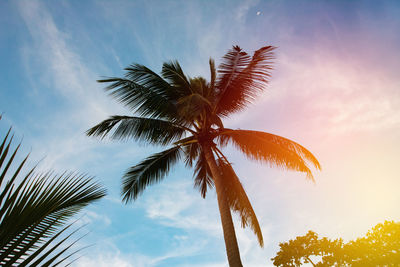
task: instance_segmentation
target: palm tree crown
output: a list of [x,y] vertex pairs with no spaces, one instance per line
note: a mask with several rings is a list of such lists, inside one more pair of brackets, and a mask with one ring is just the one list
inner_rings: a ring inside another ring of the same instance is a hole
[[235,46],[224,56],[217,72],[213,59],[209,60],[210,74],[209,82],[201,77],[191,78],[185,75],[177,61],[168,62],[163,64],[160,76],[143,65],[134,64],[125,69],[127,74],[122,78],[110,78],[98,81],[104,83],[110,83],[106,89],[114,97],[134,112],[138,116],[112,116],[87,131],[88,136],[109,137],[113,139],[133,139],[154,144],[169,145],[168,149],[150,156],[128,170],[123,177],[122,197],[125,202],[135,200],[147,186],[162,180],[177,161],[183,160],[187,166],[194,168],[194,184],[205,198],[208,189],[215,186],[220,210],[229,262],[231,266],[241,266],[240,258],[238,252],[232,221],[229,208],[239,213],[243,227],[250,226],[255,233],[261,246],[263,245],[263,239],[259,224],[246,194],[229,161],[219,148],[232,144],[250,158],[275,166],[306,173],[308,178],[314,179],[306,161],[321,169],[317,159],[306,149],[297,143],[282,137],[268,133],[246,130],[225,129],[222,119],[242,110],[262,92],[269,81],[274,47],[266,46],[254,52],[252,57],[237,46]]

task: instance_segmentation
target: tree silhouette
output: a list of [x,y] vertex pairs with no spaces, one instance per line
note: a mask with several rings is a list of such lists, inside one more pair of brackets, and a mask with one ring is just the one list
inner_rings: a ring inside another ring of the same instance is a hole
[[304,263],[310,263],[315,266],[397,266],[400,262],[400,224],[392,221],[386,221],[382,224],[378,224],[370,230],[368,232],[365,237],[358,238],[345,244],[342,239],[331,240],[325,237],[321,238],[314,232],[310,231],[304,236],[300,236],[287,242],[279,244],[280,248],[275,257],[271,259],[275,266],[300,266]]
[[[318,238],[318,235],[314,231],[310,231],[304,236],[300,236],[287,242],[279,244],[280,250],[275,257],[271,259],[275,266],[300,266],[304,263],[309,263],[313,266],[332,266],[339,260],[337,256],[339,255],[343,247],[343,242],[341,239],[331,240],[325,237],[323,238]],[[332,256],[336,254],[336,258]]]
[[316,158],[306,149],[297,143],[277,135],[257,131],[229,129],[224,127],[222,119],[242,110],[256,98],[269,82],[274,47],[266,46],[254,52],[253,56],[249,55],[238,46],[234,46],[223,58],[217,73],[214,62],[211,58],[209,64],[211,76],[209,81],[201,77],[188,78],[177,61],[163,63],[161,76],[141,64],[134,64],[125,69],[127,74],[122,78],[110,78],[98,81],[104,83],[110,83],[106,89],[110,94],[138,115],[136,116],[112,116],[87,131],[88,136],[109,137],[120,140],[129,138],[154,144],[169,145],[168,149],[150,156],[127,171],[123,177],[122,197],[125,202],[135,200],[146,187],[162,180],[176,162],[182,159],[188,167],[194,167],[194,183],[199,189],[204,198],[208,189],[215,186],[228,259],[230,266],[242,266],[230,209],[239,213],[243,227],[250,226],[257,236],[260,245],[263,246],[263,238],[257,218],[241,183],[226,156],[219,149],[231,143],[249,158],[282,168],[306,173],[308,178],[314,179],[306,161],[311,162],[318,170],[320,166]]

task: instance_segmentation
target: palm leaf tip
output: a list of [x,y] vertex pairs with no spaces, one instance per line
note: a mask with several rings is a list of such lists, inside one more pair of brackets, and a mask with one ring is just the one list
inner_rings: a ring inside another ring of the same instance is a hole
[[214,185],[214,181],[211,174],[211,171],[208,164],[206,159],[204,153],[201,152],[198,156],[198,158],[195,166],[194,177],[194,187],[198,189],[199,189],[200,192],[202,197],[205,198],[207,193],[208,189],[211,189]]
[[319,162],[312,153],[302,146],[295,142],[283,137],[276,135],[258,131],[225,129],[219,134],[218,139],[220,145],[225,146],[229,143],[231,143],[244,153],[248,158],[259,161],[268,163],[273,167],[279,167],[290,170],[304,172],[310,180],[314,181],[314,179],[311,171],[307,164],[307,162],[311,163],[317,170],[321,169]]
[[218,164],[221,170],[222,176],[222,180],[226,189],[226,193],[229,205],[231,209],[239,214],[241,222],[243,228],[249,226],[257,237],[260,246],[263,247],[264,244],[262,232],[256,215],[245,191],[239,179],[233,169],[231,164],[222,159],[218,159]]
[[177,140],[184,135],[187,128],[183,127],[178,124],[165,120],[150,118],[127,116],[112,116],[90,129],[86,132],[88,136],[96,136],[102,139],[108,136],[112,139],[117,140],[127,140],[131,138],[141,141],[145,141],[154,144],[160,144],[165,145],[174,141]]
[[128,169],[128,171],[124,174],[122,184],[122,196],[125,203],[136,200],[139,195],[145,190],[147,186],[153,184],[162,180],[166,176],[173,164],[180,160],[182,155],[182,150],[180,146],[176,146],[169,149],[152,155],[144,160],[138,164]]
[[175,89],[178,94],[178,95],[183,96],[193,93],[190,83],[189,79],[184,73],[178,61],[174,60],[176,61],[170,61],[163,64],[161,74],[164,79],[169,82],[170,85]]
[[237,45],[224,56],[218,71],[219,75],[216,83],[217,95],[216,111],[218,115],[226,116],[234,112],[241,111],[249,104],[254,101],[257,95],[264,90],[270,79],[272,67],[272,60],[274,57],[274,47],[268,46],[262,48],[254,52],[253,56],[251,57],[246,53],[241,50]]
[[136,112],[143,116],[170,118],[175,118],[176,114],[176,108],[173,102],[177,99],[178,95],[168,83],[155,73],[143,66],[139,65],[134,65],[130,68],[127,68],[128,72],[126,73],[125,78],[110,78],[97,81],[110,84],[104,89],[110,93],[108,94],[131,110]]

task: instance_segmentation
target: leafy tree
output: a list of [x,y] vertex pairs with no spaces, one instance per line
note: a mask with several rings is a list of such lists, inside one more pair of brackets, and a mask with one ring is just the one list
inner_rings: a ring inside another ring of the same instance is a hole
[[386,221],[382,224],[378,224],[367,233],[366,236],[346,243],[341,239],[330,240],[325,237],[319,239],[317,234],[311,231],[304,236],[300,236],[293,240],[279,244],[280,250],[275,257],[271,259],[275,266],[300,266],[304,263],[310,263],[314,266],[397,266],[400,262],[400,224],[392,221]]
[[344,247],[344,260],[352,266],[399,266],[400,262],[400,222],[386,221],[382,224],[378,224],[370,230],[368,232],[365,237],[362,237],[348,243]]
[[177,61],[163,63],[161,76],[141,64],[133,64],[127,68],[125,76],[121,78],[110,78],[98,81],[104,83],[110,83],[106,89],[114,97],[134,112],[138,116],[112,116],[87,131],[87,135],[102,137],[108,136],[118,140],[131,138],[136,140],[170,147],[164,151],[154,154],[127,170],[123,177],[122,197],[125,202],[135,200],[147,186],[161,181],[177,161],[183,160],[187,166],[194,168],[194,184],[205,198],[208,189],[215,186],[228,259],[230,266],[242,266],[230,209],[239,213],[243,227],[250,226],[256,235],[261,246],[263,245],[263,238],[257,218],[239,179],[226,156],[219,149],[231,143],[251,159],[267,163],[274,166],[306,173],[308,178],[314,179],[306,161],[311,162],[317,169],[321,168],[318,161],[307,149],[295,142],[273,134],[257,131],[224,128],[222,119],[242,110],[256,98],[269,82],[274,47],[270,46],[262,47],[251,56],[235,45],[223,58],[217,73],[214,62],[211,58],[209,64],[211,76],[209,81],[201,77],[188,78]]
[[70,219],[88,204],[104,196],[106,191],[85,175],[69,174],[55,175],[50,172],[39,174],[35,173],[34,167],[24,175],[20,174],[29,156],[26,156],[17,166],[13,167],[20,144],[13,150],[12,145],[12,137],[9,130],[0,145],[0,262],[0,266],[55,266],[60,264],[77,252],[70,253],[69,249],[77,240],[69,244],[65,242],[78,230],[68,234],[67,230],[72,226]]
[[341,239],[333,240],[328,239],[325,237],[320,239],[316,233],[310,230],[305,236],[300,236],[287,242],[279,244],[280,250],[275,257],[271,259],[275,266],[300,266],[304,263],[309,263],[313,266],[333,266],[332,261],[332,255],[339,251],[343,248],[343,242]]

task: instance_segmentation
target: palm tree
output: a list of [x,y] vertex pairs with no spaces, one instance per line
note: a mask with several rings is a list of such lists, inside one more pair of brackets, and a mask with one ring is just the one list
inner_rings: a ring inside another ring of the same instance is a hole
[[67,173],[60,175],[55,175],[51,172],[36,175],[33,167],[26,175],[20,175],[21,171],[27,160],[27,155],[18,166],[13,167],[19,146],[12,150],[12,138],[9,129],[0,146],[0,266],[54,266],[59,265],[78,251],[69,252],[70,248],[77,240],[69,244],[65,242],[80,228],[68,233],[68,229],[75,223],[70,221],[72,217],[88,204],[104,196],[105,192],[99,184],[92,182],[91,178],[79,174]]
[[257,131],[228,129],[224,127],[222,119],[242,110],[262,92],[269,80],[274,47],[270,46],[263,47],[250,56],[239,47],[235,45],[223,58],[217,73],[214,62],[211,58],[209,64],[211,76],[209,82],[201,77],[190,78],[185,75],[177,61],[168,62],[163,64],[161,76],[141,64],[134,64],[125,69],[127,74],[122,78],[109,78],[98,81],[102,83],[110,83],[106,89],[114,97],[134,112],[138,116],[112,116],[87,131],[88,136],[109,137],[120,140],[131,138],[153,144],[170,145],[168,149],[150,156],[128,170],[123,177],[122,195],[125,203],[136,199],[146,187],[162,180],[176,162],[182,159],[188,167],[194,167],[194,185],[199,188],[201,195],[205,197],[208,189],[215,186],[229,265],[234,266],[242,266],[230,209],[239,213],[242,225],[251,227],[258,239],[260,245],[263,246],[263,238],[258,221],[244,189],[227,158],[219,148],[232,143],[249,158],[282,168],[306,173],[308,178],[314,179],[306,161],[311,162],[317,169],[321,168],[318,161],[307,149],[295,142],[273,134]]

